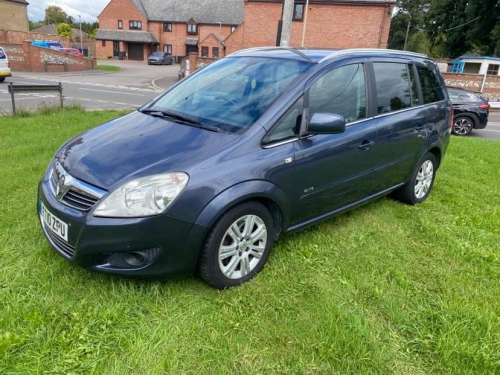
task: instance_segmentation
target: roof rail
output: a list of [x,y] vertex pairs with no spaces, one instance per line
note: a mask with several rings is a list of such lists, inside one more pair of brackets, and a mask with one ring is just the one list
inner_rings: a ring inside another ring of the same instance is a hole
[[227,56],[228,57],[236,54],[254,51],[265,50],[286,50],[296,54],[308,61],[312,60],[305,54],[300,51],[296,48],[290,47],[284,47],[276,46],[274,47],[270,46],[268,47],[257,47],[241,50],[234,52]]
[[413,56],[423,58],[428,58],[428,56],[424,54],[412,52],[396,50],[386,49],[379,49],[361,48],[356,49],[348,49],[336,51],[320,60],[319,63],[321,63],[335,57],[355,53],[387,53],[396,54],[404,56]]
[[236,51],[226,56],[227,57],[238,54],[253,51],[264,50],[275,49],[279,47],[266,46],[268,47],[257,47],[249,48],[241,50]]

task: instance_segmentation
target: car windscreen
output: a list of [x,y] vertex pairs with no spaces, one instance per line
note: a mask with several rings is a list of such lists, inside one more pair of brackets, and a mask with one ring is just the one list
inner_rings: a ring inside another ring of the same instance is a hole
[[241,133],[255,122],[288,87],[311,67],[311,63],[301,61],[271,58],[253,57],[232,57],[217,61],[187,79],[148,106],[148,110],[154,110],[171,112],[191,118],[204,125],[219,128],[224,131],[234,133]]
[[6,59],[6,55],[3,49],[1,47],[0,49],[0,59]]
[[160,52],[156,52],[155,54],[154,52],[152,56],[159,57],[163,57],[163,53]]

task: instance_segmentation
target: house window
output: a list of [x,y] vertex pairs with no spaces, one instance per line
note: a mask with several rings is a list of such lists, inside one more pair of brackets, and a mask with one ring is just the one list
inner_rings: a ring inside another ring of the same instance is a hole
[[212,57],[215,58],[219,58],[219,47],[213,47],[212,50]]
[[196,24],[188,24],[187,26],[187,30],[188,34],[196,34],[198,33],[197,26]]
[[302,21],[304,16],[304,4],[295,4],[294,8],[293,19],[295,21]]
[[231,33],[233,33],[236,29],[237,27],[236,26],[232,26],[231,29]]
[[172,23],[163,23],[163,31],[166,32],[172,32]]
[[202,47],[201,50],[201,56],[204,57],[208,57],[209,52],[209,48],[207,47]]
[[168,54],[172,54],[172,45],[168,44],[164,44],[164,49],[163,47],[164,52]]
[[140,21],[136,21],[133,20],[129,21],[129,29],[141,30],[142,28],[142,22]]
[[491,75],[498,76],[499,74],[500,65],[493,64],[489,64],[487,72],[488,75]]
[[122,20],[118,20],[118,29],[123,29],[123,21]]
[[105,47],[106,45],[106,40],[102,40],[102,47]]

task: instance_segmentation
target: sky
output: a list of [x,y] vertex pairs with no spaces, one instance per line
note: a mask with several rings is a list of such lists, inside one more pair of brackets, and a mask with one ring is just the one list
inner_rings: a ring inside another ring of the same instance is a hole
[[78,15],[81,15],[82,21],[91,22],[97,21],[97,16],[104,8],[110,0],[61,0],[57,1],[51,0],[30,0],[28,8],[28,16],[30,20],[35,21],[44,20],[44,12],[45,8],[52,5],[56,5],[63,9],[66,13],[74,18],[78,23]]

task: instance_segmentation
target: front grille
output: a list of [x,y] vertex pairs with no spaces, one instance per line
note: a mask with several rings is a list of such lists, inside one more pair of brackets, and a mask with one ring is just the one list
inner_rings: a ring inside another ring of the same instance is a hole
[[71,187],[70,190],[63,196],[62,201],[68,205],[78,209],[82,211],[88,211],[99,201],[95,198],[81,192],[78,192]]
[[70,244],[55,234],[45,225],[44,226],[44,230],[46,234],[59,251],[62,252],[71,257],[73,256],[75,251],[75,247]]
[[[63,170],[61,172],[61,167],[59,164],[59,171],[55,165],[51,173],[50,182],[52,191],[58,200],[71,207],[84,212],[91,210],[103,195],[105,192],[89,185],[72,177]],[[65,180],[71,179],[71,183],[66,188],[65,193],[59,194],[63,196],[58,196],[58,184],[62,174]]]

